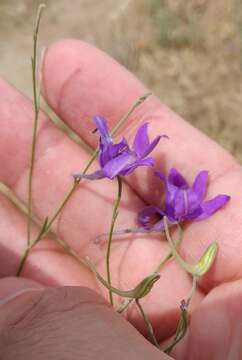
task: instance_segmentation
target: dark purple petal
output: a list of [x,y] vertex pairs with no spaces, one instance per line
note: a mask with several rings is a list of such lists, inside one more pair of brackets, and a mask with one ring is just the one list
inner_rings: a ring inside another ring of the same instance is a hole
[[192,186],[192,188],[197,195],[199,200],[202,201],[204,198],[206,194],[207,189],[208,175],[208,171],[201,171],[196,177],[194,182]]
[[143,150],[145,150],[142,156],[143,157],[145,157],[150,154],[159,142],[162,137],[165,137],[163,136],[157,136],[149,145],[146,149]]
[[195,210],[186,217],[187,220],[196,220],[203,212],[202,207],[200,206],[198,206]]
[[126,151],[130,151],[128,145],[128,144],[125,138],[123,138],[120,143],[116,144],[113,144],[111,143],[103,145],[102,143],[100,146],[100,152],[99,159],[101,167],[104,167],[108,161],[109,161]]
[[169,183],[177,187],[178,188],[187,188],[189,187],[188,184],[181,174],[174,168],[172,168],[169,173],[168,176],[168,183]]
[[145,123],[139,128],[136,134],[133,145],[134,150],[138,156],[139,157],[143,157],[144,152],[145,152],[149,145],[149,139],[147,131],[148,127],[148,123]]
[[138,220],[139,224],[145,227],[150,227],[155,223],[158,221],[154,221],[154,219],[159,221],[159,218],[164,216],[165,215],[164,213],[159,207],[150,205],[152,206],[147,206],[142,209],[138,214]]
[[94,116],[93,118],[93,122],[94,122],[99,132],[101,139],[101,143],[106,144],[112,143],[112,139],[110,135],[109,134],[106,121],[105,118],[104,118],[100,116]]
[[140,127],[137,132],[134,140],[133,147],[138,157],[143,158],[150,154],[159,142],[162,137],[167,138],[169,138],[165,135],[158,136],[150,143],[147,130],[148,130],[148,123],[146,123]]
[[196,219],[199,220],[205,219],[207,218],[214,214],[217,211],[226,205],[226,203],[230,200],[230,196],[226,195],[219,195],[214,198],[210,200],[206,201],[201,204],[202,212],[202,214]]
[[122,175],[121,172],[127,167],[136,161],[136,157],[133,153],[129,152],[125,153],[124,153],[114,158],[107,163],[105,165],[103,168],[103,172],[105,176],[111,179],[118,175]]

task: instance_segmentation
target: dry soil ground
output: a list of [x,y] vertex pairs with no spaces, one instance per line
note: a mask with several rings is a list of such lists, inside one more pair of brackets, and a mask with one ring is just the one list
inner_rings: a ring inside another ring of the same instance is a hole
[[[41,43],[46,45],[60,38],[73,37],[86,40],[105,50],[134,72],[167,104],[196,126],[230,150],[242,163],[242,117],[241,113],[242,95],[242,0],[101,0],[46,0],[48,7],[43,20],[40,37]],[[31,96],[31,80],[30,65],[32,20],[39,0],[0,0],[0,73],[25,93]]]

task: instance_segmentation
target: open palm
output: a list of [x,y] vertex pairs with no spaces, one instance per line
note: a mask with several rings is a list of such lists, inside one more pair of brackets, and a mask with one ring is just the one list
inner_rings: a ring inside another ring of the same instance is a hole
[[[177,359],[241,359],[242,316],[240,304],[242,299],[242,194],[240,187],[242,180],[241,166],[225,151],[161,104],[157,98],[152,96],[135,111],[117,136],[124,134],[127,139],[132,139],[139,125],[146,121],[150,122],[149,131],[151,139],[160,134],[167,134],[171,140],[162,140],[153,152],[157,168],[166,172],[172,167],[179,169],[190,182],[201,169],[208,169],[210,176],[209,197],[222,193],[230,195],[232,199],[226,207],[207,220],[190,224],[186,228],[181,253],[190,262],[196,261],[211,241],[218,241],[219,251],[215,264],[211,270],[200,282],[192,303],[192,313],[189,333],[183,342],[177,346],[172,355]],[[53,45],[47,51],[43,66],[43,94],[48,103],[60,117],[93,148],[97,145],[97,136],[92,133],[93,125],[91,118],[95,115],[105,116],[111,128],[138,97],[148,91],[137,79],[102,52],[82,42],[71,40],[65,40]],[[45,116],[41,115],[38,133],[33,189],[33,205],[35,214],[42,219],[52,215],[73,183],[72,174],[82,171],[90,156],[50,122]],[[95,244],[95,236],[108,231],[111,219],[113,200],[118,189],[115,180],[101,180],[91,182],[83,181],[51,229],[82,257],[88,255],[97,265],[99,271],[105,273],[104,259],[105,245]],[[0,116],[1,122],[0,139],[1,155],[0,180],[7,184],[25,202],[27,197],[28,166],[31,142],[33,112],[32,103],[1,79],[0,86]],[[136,235],[128,238],[118,239],[113,243],[111,264],[113,284],[119,288],[130,289],[154,270],[168,251],[167,243],[160,237]],[[32,252],[21,275],[48,286],[67,285],[84,285],[106,293],[99,285],[92,274],[69,255],[47,236]],[[142,302],[152,322],[158,339],[162,342],[174,334],[179,314],[179,303],[189,292],[192,280],[173,260],[164,267],[161,278],[152,291]],[[118,228],[135,227],[139,210],[146,204],[160,204],[163,192],[159,179],[153,176],[153,169],[142,168],[127,177],[117,223]],[[21,255],[26,245],[26,219],[9,201],[0,197],[0,222],[1,226],[0,241],[0,272],[2,277],[15,275]],[[128,318],[140,331],[144,331],[143,322],[133,307],[127,311]],[[38,233],[36,227],[32,234]]]

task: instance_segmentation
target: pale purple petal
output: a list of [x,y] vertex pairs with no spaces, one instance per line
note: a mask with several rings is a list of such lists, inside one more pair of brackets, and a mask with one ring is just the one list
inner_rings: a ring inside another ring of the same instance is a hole
[[104,118],[100,116],[94,116],[93,118],[93,122],[94,122],[99,132],[101,138],[101,142],[104,144],[107,144],[112,143],[112,139],[110,135],[109,134],[106,121],[105,118]]
[[154,166],[154,159],[150,157],[150,158],[143,159],[141,160],[137,160],[133,163],[124,168],[120,173],[120,175],[125,176],[133,172],[137,167],[144,166]]
[[198,196],[194,191],[192,188],[190,188],[186,190],[185,203],[188,204],[184,206],[187,206],[187,212],[188,214],[192,213],[199,207],[201,202]]
[[133,163],[136,159],[136,158],[133,153],[127,153],[129,152],[122,154],[114,158],[107,163],[106,164],[103,168],[103,172],[108,178],[112,179],[116,176],[118,175],[122,175],[121,173],[123,169],[124,169]]
[[170,183],[178,188],[188,188],[189,186],[188,184],[181,174],[174,168],[172,168],[169,173],[168,176],[168,183]]
[[156,232],[160,232],[159,233],[163,231],[164,229],[164,222],[162,218],[161,220],[156,222],[153,226],[150,227],[150,231]]
[[144,152],[145,152],[149,145],[149,139],[147,131],[148,127],[148,123],[145,123],[139,128],[136,134],[133,145],[134,150],[138,156],[139,157],[143,157]]
[[205,219],[207,218],[214,214],[214,213],[225,206],[230,199],[230,196],[226,195],[218,195],[218,196],[201,204],[202,212],[203,210],[202,214],[196,219],[199,220]]
[[94,180],[96,180],[104,178],[104,175],[102,170],[98,170],[90,174],[81,174],[83,173],[77,174],[73,174],[74,179],[77,181],[81,179]]
[[188,206],[187,195],[185,191],[181,190],[182,191],[178,191],[175,193],[174,202],[173,200],[174,215],[175,219],[181,220],[188,212]]
[[208,171],[201,171],[196,177],[194,182],[192,186],[192,188],[197,195],[199,200],[202,201],[204,198],[206,194],[207,189],[208,175]]

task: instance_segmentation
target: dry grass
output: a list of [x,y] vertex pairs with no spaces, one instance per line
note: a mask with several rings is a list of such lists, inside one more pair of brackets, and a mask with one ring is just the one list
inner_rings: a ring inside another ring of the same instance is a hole
[[[242,67],[241,51],[242,37],[242,25],[241,0],[225,0],[221,1],[205,0],[128,0],[113,1],[109,0],[72,0],[71,7],[69,0],[49,0],[41,32],[41,40],[44,45],[63,37],[76,37],[90,42],[105,50],[134,72],[167,104],[193,124],[230,150],[242,163],[242,122],[240,108],[242,101],[241,71]],[[31,80],[29,62],[29,54],[31,54],[31,30],[33,13],[39,1],[27,0],[17,1],[1,0],[0,7],[1,18],[0,25],[1,57],[0,62],[1,74],[26,93],[31,95]]]

